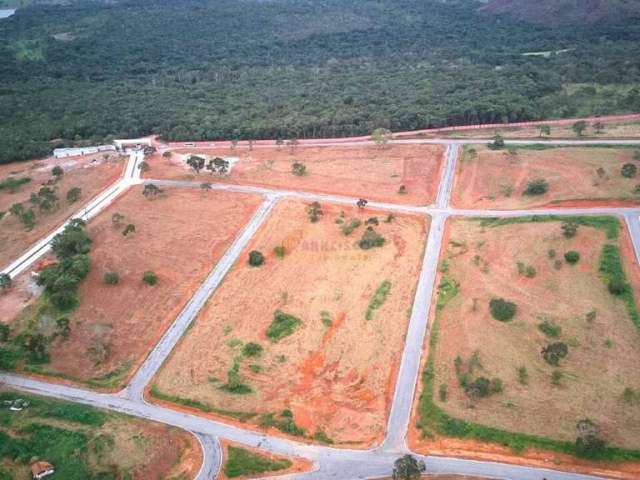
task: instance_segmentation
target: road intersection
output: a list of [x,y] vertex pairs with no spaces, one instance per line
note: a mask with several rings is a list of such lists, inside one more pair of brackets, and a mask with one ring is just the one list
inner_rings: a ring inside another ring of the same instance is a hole
[[[478,140],[396,140],[392,143],[436,143],[446,145],[447,149],[436,201],[433,205],[423,206],[402,205],[371,201],[367,208],[417,214],[430,216],[431,223],[406,338],[388,421],[386,437],[380,445],[370,450],[352,450],[310,444],[270,435],[248,428],[243,428],[149,403],[144,398],[145,389],[177,343],[187,330],[205,303],[278,201],[286,198],[354,205],[357,198],[223,183],[210,183],[213,189],[261,194],[264,200],[252,218],[215,266],[125,388],[116,394],[107,394],[7,373],[0,373],[0,384],[42,395],[87,404],[136,416],[182,428],[195,434],[203,448],[204,460],[197,480],[209,480],[216,477],[221,467],[221,451],[218,439],[229,440],[278,454],[305,458],[314,462],[313,472],[285,476],[298,479],[355,479],[389,475],[395,458],[405,453],[410,453],[406,438],[421,367],[423,346],[429,323],[429,310],[434,291],[437,266],[446,220],[452,216],[494,217],[536,215],[614,215],[624,218],[631,236],[637,259],[640,263],[640,208],[552,208],[508,211],[456,209],[449,205],[460,145],[483,143]],[[429,473],[474,475],[490,478],[526,480],[590,480],[600,477],[529,467],[448,457],[414,455],[425,460]],[[183,188],[200,188],[201,182],[141,179],[139,165],[144,158],[142,151],[134,151],[130,155],[123,177],[94,199],[72,218],[90,219],[106,208],[120,195],[136,184],[146,183]],[[52,238],[63,229],[63,225],[31,248],[3,271],[14,276],[25,270],[49,250]],[[579,141],[557,140],[543,142],[556,145],[608,144],[613,145],[640,144],[640,141]],[[540,140],[506,142],[511,144],[544,143]],[[367,141],[340,142],[340,145],[371,143]],[[271,146],[257,145],[263,149]]]

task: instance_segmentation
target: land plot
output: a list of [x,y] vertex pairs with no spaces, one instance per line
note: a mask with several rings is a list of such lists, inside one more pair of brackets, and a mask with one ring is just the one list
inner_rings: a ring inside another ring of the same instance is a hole
[[[389,218],[387,213],[321,204],[323,213],[315,223],[310,221],[306,203],[295,201],[284,201],[278,205],[197,319],[156,378],[152,393],[157,398],[169,400],[212,413],[227,416],[326,443],[367,445],[382,440],[420,267],[427,227],[426,218],[401,215]],[[261,251],[267,259],[262,266],[255,267],[248,264],[249,251]],[[383,246],[374,246],[375,231],[384,238]],[[370,249],[364,250],[357,244],[364,237]]]
[[[533,150],[522,148],[509,151],[505,150],[493,151],[483,146],[465,147],[458,162],[453,194],[453,205],[463,208],[503,209],[518,209],[551,206],[584,206],[637,205],[640,201],[640,192],[635,189],[640,183],[640,177],[634,175],[629,178],[622,175],[622,165],[632,164],[637,168],[640,164],[634,158],[634,150],[622,148],[568,147]],[[533,183],[540,180],[544,182]]]
[[87,406],[49,399],[3,389],[0,393],[0,473],[3,478],[32,478],[30,467],[37,460],[51,464],[55,470],[53,477],[71,480],[93,478],[169,479],[194,478],[202,462],[202,453],[197,441],[192,435],[175,428],[97,409]]
[[[18,257],[34,243],[62,224],[67,218],[80,210],[82,206],[118,179],[122,173],[125,160],[112,153],[84,157],[12,163],[0,166],[0,185],[7,185],[0,189],[0,253],[0,267],[6,266]],[[11,214],[10,209],[13,204],[22,204],[25,213],[33,209],[34,217],[32,226],[27,218],[22,222],[19,214]],[[31,194],[37,194],[44,185],[52,189],[57,200],[52,202],[52,197],[41,197],[38,204],[30,202]],[[64,172],[57,181],[51,170],[56,166],[61,167]],[[67,195],[72,188],[80,188],[79,197],[68,199]]]
[[[157,155],[149,160],[151,170],[145,175],[150,178],[189,179],[200,181],[220,181],[294,190],[298,190],[366,198],[372,200],[406,204],[423,205],[434,203],[444,152],[443,147],[427,145],[394,145],[384,146],[360,145],[356,146],[324,147],[268,148],[257,147],[250,150],[246,147],[233,149],[176,150],[167,158]],[[216,157],[223,157],[234,161],[228,176],[211,175],[206,169],[197,174],[185,163],[191,155],[197,155],[209,160]],[[305,169],[293,174],[294,164],[302,165]]]
[[[87,232],[93,242],[89,254],[92,269],[79,286],[79,307],[67,313],[51,309],[46,295],[30,305],[10,324],[13,338],[25,333],[45,335],[49,362],[41,365],[16,365],[31,371],[56,375],[97,386],[116,387],[134,371],[176,316],[252,215],[261,201],[260,196],[188,189],[166,189],[154,199],[145,199],[139,186],[126,193],[88,225]],[[67,332],[60,332],[58,320],[66,317]],[[144,272],[153,272],[157,282],[147,276],[147,284],[143,280]],[[118,275],[116,279],[105,277],[109,273]]]
[[[552,217],[503,219],[454,219],[448,223],[441,255],[438,296],[434,309],[421,395],[416,412],[418,432],[426,436],[414,443],[419,452],[446,436],[470,440],[467,451],[496,452],[496,444],[514,449],[519,457],[536,456],[527,449],[552,451],[559,454],[572,455],[605,460],[640,460],[640,378],[636,370],[640,355],[640,320],[634,294],[640,284],[640,274],[626,230],[621,230],[615,217],[576,217],[560,221]],[[607,442],[586,452],[574,442],[579,435],[578,425]]]

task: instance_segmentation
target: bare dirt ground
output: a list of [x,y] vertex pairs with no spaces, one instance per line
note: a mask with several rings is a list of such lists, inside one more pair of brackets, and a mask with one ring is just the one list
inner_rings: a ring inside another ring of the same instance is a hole
[[[374,228],[386,238],[385,246],[365,251],[355,245],[364,231],[364,224],[345,237],[335,221],[340,215],[341,207],[323,204],[324,216],[315,224],[307,219],[306,204],[296,201],[283,201],[276,208],[201,313],[190,331],[176,348],[156,379],[159,390],[167,394],[201,401],[215,409],[256,414],[250,421],[261,424],[260,415],[273,413],[278,421],[287,420],[280,414],[286,409],[290,410],[295,424],[304,429],[306,437],[323,433],[338,444],[371,445],[383,436],[412,302],[427,229],[426,220],[410,216],[398,216],[390,223],[384,223],[386,215],[372,210],[359,211],[355,208],[344,208],[345,223],[355,218],[365,219],[378,215],[381,224]],[[269,340],[266,333],[278,310],[299,318],[302,323],[292,334],[276,343]],[[236,372],[253,393],[228,394],[223,387],[231,379],[234,362],[238,364]],[[372,311],[367,321],[366,314],[370,301],[386,280],[390,286],[378,309]],[[266,256],[265,264],[258,268],[247,265],[247,257],[250,250],[261,250]],[[249,341],[263,346],[261,355],[250,358],[241,352]],[[285,258],[278,258],[272,250],[281,244],[286,250]]]
[[[406,204],[425,205],[434,202],[443,161],[444,148],[440,146],[420,145],[396,145],[383,147],[368,145],[356,146],[326,147],[298,147],[294,149],[284,146],[280,149],[255,147],[252,151],[246,147],[187,150],[183,149],[175,150],[169,160],[157,154],[148,160],[151,170],[144,175],[150,178],[185,179],[204,181],[224,181],[234,183],[362,197],[373,200]],[[239,158],[228,177],[211,176],[210,172],[204,171],[197,175],[184,163],[191,154],[203,156],[208,159],[218,156]],[[292,175],[292,165],[295,161],[304,164],[307,170],[305,176]],[[403,184],[406,190],[404,194],[397,193]]]
[[[435,353],[434,402],[453,417],[501,429],[569,441],[575,441],[577,422],[587,417],[599,426],[604,437],[611,445],[633,449],[640,447],[640,419],[637,406],[623,401],[623,390],[638,387],[636,367],[640,354],[637,329],[633,324],[622,301],[609,293],[598,272],[601,247],[608,241],[619,245],[626,275],[636,291],[640,283],[640,272],[635,262],[628,232],[621,230],[620,240],[607,240],[604,232],[585,226],[579,227],[577,236],[567,240],[562,234],[559,222],[514,224],[496,227],[482,227],[478,220],[456,219],[448,222],[441,260],[447,264],[440,276],[459,281],[460,291],[439,313],[439,337]],[[416,427],[409,432],[412,448],[423,453],[455,455],[525,464],[560,465],[564,468],[621,478],[638,478],[640,464],[615,465],[597,464],[564,455],[527,449],[517,454],[503,446],[438,436],[430,440],[424,439]],[[479,376],[502,379],[504,392],[472,402],[460,384],[455,362],[458,355],[462,361],[460,372],[468,372],[471,363],[470,381]],[[499,322],[490,316],[488,304],[491,298],[504,298],[517,304],[517,315],[511,322]],[[556,340],[569,344],[569,353],[555,369],[543,360],[540,349]],[[545,320],[562,328],[557,338],[546,337],[538,327]],[[577,250],[582,257],[574,267],[562,258],[567,250]],[[517,262],[534,267],[537,273],[531,279],[519,273]],[[526,367],[527,384],[520,383],[519,367]],[[553,371],[562,372],[558,384],[553,384]],[[446,400],[441,400],[438,391],[446,388]],[[556,256],[550,259],[549,250],[556,250]],[[588,313],[595,310],[595,317],[588,319]],[[413,426],[419,417],[414,413]]]
[[[540,127],[519,127],[476,129],[446,132],[435,132],[431,134],[420,134],[415,136],[415,138],[427,138],[431,137],[446,138],[491,138],[498,133],[505,138],[518,139],[573,139],[583,138],[587,139],[610,138],[618,138],[623,139],[640,137],[640,122],[635,121],[613,122],[608,122],[603,119],[604,128],[601,132],[597,132],[593,125],[597,122],[591,121],[587,122],[588,126],[582,137],[578,137],[571,125],[551,125],[551,130],[550,135],[546,135],[540,136]],[[405,138],[414,138],[410,136]]]
[[[621,175],[622,164],[639,162],[633,161],[633,149],[593,148],[555,148],[543,150],[518,149],[515,154],[505,150],[493,151],[483,146],[465,147],[458,162],[452,200],[455,207],[486,209],[520,209],[550,206],[575,206],[636,205],[640,203],[640,195],[634,193],[634,187],[640,183],[640,177],[626,178]],[[545,179],[549,185],[548,193],[541,195],[523,195],[528,183],[539,178]]]
[[[82,282],[79,292],[81,306],[70,315],[71,334],[67,340],[58,340],[51,346],[51,362],[47,366],[47,371],[85,382],[115,387],[133,372],[194,292],[251,216],[261,201],[260,196],[168,188],[154,200],[147,200],[141,193],[141,187],[134,187],[88,224],[88,232],[93,241],[90,254],[92,265],[90,275]],[[158,283],[152,287],[141,282],[144,271],[154,271],[158,277]],[[105,285],[103,277],[106,272],[117,272],[121,278],[117,285]],[[135,224],[135,232],[124,237],[122,231],[127,224]],[[120,227],[113,226],[112,216],[116,213],[123,215]],[[29,316],[25,311],[18,323]],[[102,359],[96,351],[103,352]]]
[[[24,202],[26,210],[30,207],[29,198],[32,193],[37,193],[43,183],[52,178],[51,169],[56,165],[60,165],[65,171],[62,177],[55,185],[59,199],[59,206],[51,212],[41,212],[35,207],[36,223],[33,229],[27,231],[18,218],[6,213],[0,220],[0,266],[4,266],[14,260],[31,245],[61,224],[91,199],[120,177],[124,167],[125,160],[110,152],[108,161],[104,159],[104,153],[94,155],[61,159],[49,159],[0,165],[0,181],[10,177],[21,178],[30,176],[31,182],[20,187],[17,192],[12,193],[5,189],[0,190],[0,211],[7,212],[12,204]],[[66,199],[66,194],[73,187],[82,188],[82,196],[77,202],[69,203]]]
[[257,474],[245,475],[233,477],[235,479],[253,479],[278,476],[305,472],[310,471],[313,467],[313,463],[306,459],[295,457],[286,457],[273,454],[267,451],[251,448],[245,445],[224,440],[220,440],[223,454],[222,467],[218,477],[219,480],[229,480],[224,471],[224,466],[228,458],[228,450],[230,446],[240,448],[273,461],[289,460],[292,464],[289,468]]

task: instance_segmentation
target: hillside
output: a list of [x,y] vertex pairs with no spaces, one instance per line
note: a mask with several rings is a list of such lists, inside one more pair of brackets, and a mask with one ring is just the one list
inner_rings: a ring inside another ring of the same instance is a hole
[[[42,155],[56,145],[69,145],[82,140],[99,142],[114,136],[134,137],[155,132],[168,140],[236,138],[296,138],[363,135],[378,127],[407,130],[436,126],[640,112],[640,69],[636,56],[640,32],[635,26],[580,25],[556,29],[538,25],[523,29],[521,21],[506,16],[478,15],[478,2],[467,0],[359,0],[351,3],[343,0],[169,0],[73,1],[66,5],[44,5],[38,0],[0,22],[0,134],[3,139],[0,163]],[[546,58],[524,54],[553,50],[566,52]]]
[[552,26],[563,25],[595,24],[599,23],[610,24],[630,23],[640,18],[640,0],[538,0],[534,1],[528,0],[492,0],[479,10],[485,14],[506,14],[523,21]]

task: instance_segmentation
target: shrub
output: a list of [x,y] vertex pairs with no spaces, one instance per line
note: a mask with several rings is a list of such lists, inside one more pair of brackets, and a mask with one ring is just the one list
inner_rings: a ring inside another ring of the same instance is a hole
[[157,284],[158,280],[158,278],[156,274],[152,271],[145,271],[142,278],[143,282],[150,286],[153,286]]
[[564,257],[568,264],[575,264],[579,261],[580,257],[579,253],[575,251],[569,251],[564,254]]
[[528,385],[529,381],[529,375],[527,370],[525,366],[522,366],[517,368],[517,370],[518,380],[521,385]]
[[72,187],[67,193],[66,198],[69,203],[73,203],[79,200],[81,196],[81,188],[77,187]]
[[561,260],[555,260],[554,263],[554,268],[557,270],[561,269],[563,264]]
[[302,176],[306,175],[307,171],[306,172],[306,167],[303,163],[296,162],[292,164],[292,174],[298,176]]
[[637,166],[631,163],[627,163],[622,166],[621,171],[621,175],[626,178],[632,178],[636,176],[637,172]]
[[12,279],[10,275],[6,273],[0,273],[0,289],[1,291],[5,291],[10,289],[12,285]]
[[119,274],[115,272],[106,272],[103,277],[103,280],[105,284],[110,285],[115,285],[119,283]]
[[370,225],[364,232],[363,235],[358,243],[358,245],[361,249],[366,250],[371,249],[377,247],[381,247],[384,245],[385,241],[384,237],[375,231]]
[[54,166],[51,172],[54,177],[59,178],[64,174],[64,170],[59,166]]
[[578,434],[575,444],[575,451],[577,456],[590,459],[597,459],[603,455],[605,451],[606,441],[600,437],[599,429],[594,423],[588,419],[585,419],[578,422],[577,426]]
[[538,329],[547,336],[550,337],[555,338],[559,336],[561,332],[561,327],[547,320],[546,320],[538,325]]
[[526,188],[523,194],[531,196],[534,195],[542,195],[547,192],[549,187],[548,183],[545,179],[539,178],[541,179],[536,179],[528,183]]
[[512,302],[507,301],[503,299],[494,298],[490,301],[489,306],[491,314],[493,318],[499,321],[504,322],[511,320],[516,314],[517,306]]
[[568,346],[563,342],[556,342],[546,346],[541,353],[545,361],[549,364],[554,366],[558,366],[561,359],[565,358],[568,354]]
[[558,370],[554,370],[552,374],[552,384],[557,386],[560,385],[563,375],[562,371]]
[[247,357],[255,357],[261,355],[263,348],[260,344],[254,342],[250,342],[246,344],[245,344],[242,349],[242,354]]
[[501,379],[499,378],[492,378],[490,384],[490,394],[495,394],[502,393],[503,389],[503,383]]
[[548,258],[550,259],[554,259],[556,256],[556,251],[553,249],[549,249],[547,253],[548,253]]
[[610,293],[614,295],[619,296],[623,295],[627,290],[627,286],[626,282],[616,278],[613,279],[608,282],[608,289]]
[[562,223],[561,228],[564,236],[569,239],[570,238],[574,238],[577,233],[578,228],[578,224],[574,222],[570,221],[566,221]]
[[474,400],[488,397],[491,392],[491,382],[488,378],[484,377],[479,377],[471,382],[467,382],[464,388],[466,394],[470,399]]
[[266,333],[268,338],[274,343],[294,333],[298,326],[302,323],[300,319],[294,316],[278,310],[275,312],[273,321],[268,328]]
[[130,233],[134,233],[136,230],[136,228],[134,224],[128,224],[124,229],[122,232],[123,237],[124,236],[126,236]]
[[440,384],[438,392],[440,401],[442,402],[446,402],[448,393],[446,384]]
[[488,145],[489,148],[493,150],[499,150],[504,148],[505,147],[505,143],[503,138],[500,134],[496,134],[494,137],[493,142]]
[[274,250],[274,253],[277,257],[282,258],[285,256],[286,252],[286,248],[283,246],[275,246],[273,252]]
[[17,178],[13,177],[9,177],[2,181],[0,181],[0,190],[7,189],[11,193],[15,193],[19,190],[21,186],[32,181],[30,177],[23,177]]
[[308,216],[311,223],[316,223],[320,218],[323,214],[322,208],[319,202],[316,201],[309,205],[309,206],[307,210]]
[[362,224],[361,220],[357,219],[353,219],[348,222],[344,223],[341,228],[342,233],[346,236],[350,235],[353,231],[362,225]]
[[249,265],[256,267],[260,266],[265,263],[264,262],[264,256],[260,251],[254,250],[249,253]]

